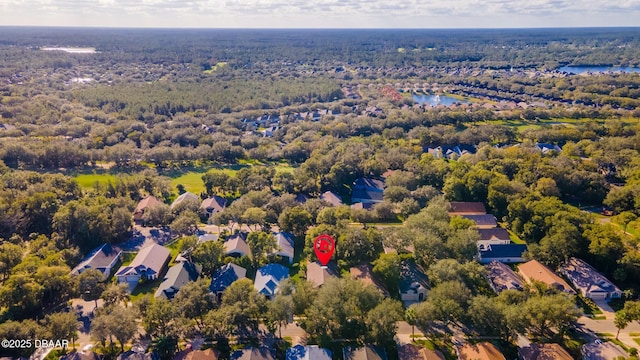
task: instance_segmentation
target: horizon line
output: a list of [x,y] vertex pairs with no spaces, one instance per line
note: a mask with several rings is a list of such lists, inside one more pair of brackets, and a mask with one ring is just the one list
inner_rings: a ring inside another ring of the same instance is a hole
[[161,27],[163,26],[95,26],[73,25],[0,25],[0,29],[13,28],[74,29],[96,29],[151,30],[264,30],[268,31],[271,30],[388,30],[392,31],[421,30],[541,30],[582,29],[586,30],[591,29],[636,29],[640,30],[640,25],[621,26],[617,25],[585,26],[544,26],[502,27],[408,27],[404,28],[394,27],[310,27],[205,27],[171,26]]

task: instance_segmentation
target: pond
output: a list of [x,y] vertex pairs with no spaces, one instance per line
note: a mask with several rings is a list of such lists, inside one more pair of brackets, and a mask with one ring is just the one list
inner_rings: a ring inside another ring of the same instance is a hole
[[566,72],[572,74],[581,74],[586,72],[597,73],[616,72],[633,73],[640,72],[640,67],[624,67],[616,66],[612,67],[608,66],[564,66],[557,69],[561,72]]
[[445,95],[440,95],[418,94],[413,94],[413,99],[416,103],[421,104],[427,104],[433,106],[441,105],[448,106],[458,103],[461,104],[466,104],[470,101],[459,99]]

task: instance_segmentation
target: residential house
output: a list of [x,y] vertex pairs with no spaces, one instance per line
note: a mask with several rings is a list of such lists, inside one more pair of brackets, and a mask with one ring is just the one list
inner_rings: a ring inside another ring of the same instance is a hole
[[310,198],[308,195],[300,193],[297,193],[294,199],[295,202],[299,204],[303,204],[307,202]]
[[76,267],[72,270],[72,274],[77,275],[88,269],[95,269],[100,271],[103,275],[103,280],[106,280],[111,274],[117,263],[119,262],[122,251],[120,248],[105,243],[99,247],[89,252]]
[[488,245],[498,245],[502,244],[506,245],[511,243],[510,235],[506,229],[495,227],[497,228],[483,229],[477,229],[477,230],[481,238],[477,241],[478,249],[481,250],[485,250]]
[[352,203],[378,203],[383,201],[384,182],[380,180],[368,178],[359,178],[353,183],[352,194],[351,199]]
[[270,300],[278,291],[280,283],[289,276],[289,269],[286,267],[279,264],[268,264],[263,266],[257,270],[254,284],[254,288],[261,294],[265,295]]
[[587,263],[580,259],[572,257],[561,266],[559,271],[567,278],[582,295],[595,301],[602,300],[608,301],[614,298],[620,298],[622,295],[622,291],[603,275],[597,271]]
[[200,202],[200,198],[196,195],[190,192],[185,192],[176,198],[171,205],[170,208],[173,209],[185,201],[190,201],[199,203]]
[[553,153],[553,152],[557,153],[561,153],[562,149],[557,145],[545,143],[536,143],[536,148],[544,154]]
[[133,213],[133,217],[134,221],[138,222],[142,221],[144,214],[145,210],[150,207],[157,206],[163,204],[160,200],[153,196],[148,196],[140,200]]
[[414,345],[415,344],[405,344],[398,347],[398,360],[445,360],[443,353],[437,350],[432,350]]
[[241,257],[250,254],[250,249],[246,241],[248,233],[244,232],[240,232],[230,236],[224,243],[224,252],[226,256]]
[[304,346],[299,344],[287,349],[286,354],[286,360],[332,360],[332,354],[331,350],[320,347],[316,345],[310,345]]
[[483,250],[479,250],[478,257],[479,255],[479,261],[484,264],[489,263],[493,261],[497,261],[505,263],[520,263],[525,261],[523,254],[527,249],[527,245],[523,244],[492,244],[494,245],[489,245]]
[[471,220],[475,222],[478,229],[489,229],[497,227],[497,222],[495,216],[491,214],[485,214],[483,215],[462,215],[462,217]]
[[373,208],[376,203],[372,202],[356,202],[358,203],[354,203],[349,207],[356,210],[372,210]]
[[232,360],[275,360],[272,350],[264,347],[258,348],[250,348],[236,351],[231,354],[229,359]]
[[294,255],[294,235],[290,233],[284,232],[278,232],[274,234],[276,239],[277,245],[280,249],[275,252],[275,254],[285,259],[291,264],[293,263]]
[[597,340],[583,345],[581,349],[582,360],[600,360],[623,359],[627,359],[630,355],[618,345],[615,344],[610,341],[604,341]]
[[492,261],[485,266],[487,271],[486,275],[492,289],[497,293],[510,289],[520,290],[524,290],[524,282],[509,266],[497,261]]
[[335,207],[339,206],[343,204],[342,200],[340,196],[330,191],[326,191],[320,195],[320,199]]
[[216,213],[222,212],[225,208],[227,203],[226,199],[225,199],[215,195],[203,200],[200,207],[200,211],[208,218]]
[[458,145],[454,146],[449,146],[427,147],[426,152],[430,154],[437,159],[443,158],[451,160],[457,159],[464,155],[476,153],[476,147],[469,145]]
[[343,360],[388,360],[386,350],[382,347],[370,345],[366,345],[361,347],[348,346],[343,348]]
[[506,360],[505,356],[502,353],[496,346],[491,343],[487,342],[479,342],[481,343],[471,344],[468,343],[462,346],[457,346],[456,351],[458,355],[458,360]]
[[424,272],[412,261],[403,261],[400,266],[400,276],[398,284],[401,299],[407,306],[413,303],[425,301],[429,290],[428,279]]
[[188,261],[183,261],[169,268],[154,296],[156,298],[172,299],[175,296],[182,286],[191,281],[197,280],[201,271],[200,267]]
[[[204,350],[196,350],[188,351],[184,357],[183,360],[218,360],[219,356],[219,352],[218,351],[211,348]],[[175,357],[174,360],[176,360]]]
[[134,289],[140,279],[149,280],[156,280],[164,270],[170,258],[170,250],[157,244],[154,244],[139,251],[137,255],[129,265],[123,266],[117,271],[116,276],[118,280],[118,283],[128,283],[130,286],[130,291]]
[[217,297],[218,301],[221,301],[222,293],[235,281],[246,277],[246,269],[238,265],[231,263],[229,263],[217,269],[212,275],[211,283],[209,288],[212,293]]
[[555,288],[566,293],[575,294],[575,292],[569,285],[569,284],[547,267],[536,260],[532,260],[526,263],[518,265],[519,274],[526,282],[530,284],[534,281],[542,282],[550,287]]
[[572,360],[573,358],[566,350],[559,345],[554,343],[540,344],[532,343],[528,346],[520,348],[518,348],[519,360]]
[[383,285],[376,275],[372,272],[372,265],[363,263],[355,267],[350,268],[350,272],[351,278],[357,280],[362,281],[367,284],[374,286],[384,297],[389,297],[390,295],[387,289]]
[[338,271],[333,265],[333,263],[329,263],[328,266],[323,266],[317,262],[311,262],[307,261],[306,279],[315,287],[319,287],[323,285],[329,278],[338,276]]
[[486,210],[484,204],[480,202],[448,202],[448,214],[451,216],[474,215],[486,215]]

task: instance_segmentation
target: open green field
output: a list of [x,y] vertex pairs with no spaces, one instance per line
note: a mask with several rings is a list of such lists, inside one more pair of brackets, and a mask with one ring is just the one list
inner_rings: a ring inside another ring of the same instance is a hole
[[115,175],[106,173],[93,173],[91,174],[80,174],[74,177],[82,189],[83,188],[90,188],[94,187],[96,183],[101,185],[105,185],[109,182],[115,181],[116,177]]
[[[276,172],[281,172],[292,173],[296,168],[286,163],[268,164],[252,161],[241,161],[239,164],[222,166],[205,166],[201,168],[193,168],[185,170],[173,170],[165,172],[160,172],[161,175],[169,177],[171,180],[172,191],[177,194],[176,186],[181,183],[187,191],[197,194],[206,191],[201,177],[209,170],[215,170],[226,173],[230,176],[235,176],[239,170],[246,167],[259,166],[271,166],[275,168]],[[110,182],[114,182],[119,175],[118,173],[96,172],[73,175],[81,188],[88,189],[93,188],[96,184],[105,185]]]

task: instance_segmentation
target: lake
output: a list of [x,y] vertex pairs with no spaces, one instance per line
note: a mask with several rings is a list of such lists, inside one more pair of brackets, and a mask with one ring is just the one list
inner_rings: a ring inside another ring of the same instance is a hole
[[581,74],[586,72],[597,73],[616,72],[635,73],[640,72],[640,67],[623,67],[617,66],[613,67],[603,66],[564,66],[556,69],[561,72],[566,72],[572,74]]
[[427,104],[433,106],[441,105],[448,106],[458,103],[466,104],[470,102],[468,101],[459,99],[445,95],[438,95],[416,94],[412,95],[414,101],[419,104]]
[[47,51],[61,51],[69,53],[78,54],[92,54],[96,53],[96,49],[94,48],[90,48],[68,47],[44,47],[40,50]]

